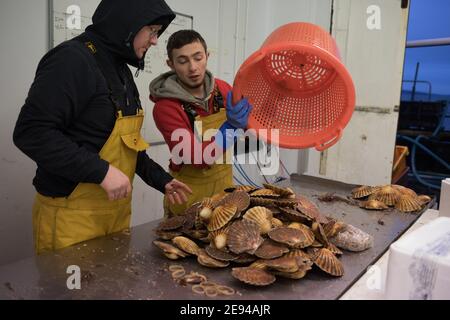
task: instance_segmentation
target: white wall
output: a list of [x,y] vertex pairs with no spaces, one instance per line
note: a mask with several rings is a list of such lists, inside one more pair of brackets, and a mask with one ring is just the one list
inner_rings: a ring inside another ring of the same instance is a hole
[[31,182],[35,169],[35,165],[13,145],[12,138],[13,129],[20,109],[27,95],[28,89],[31,85],[38,62],[47,50],[48,39],[47,30],[47,0],[0,0],[0,38],[2,45],[0,53],[0,95],[1,99],[0,118],[0,148],[1,152],[0,165],[0,199],[1,203],[0,216],[0,263],[26,256],[32,254],[31,211],[32,199],[34,192]]

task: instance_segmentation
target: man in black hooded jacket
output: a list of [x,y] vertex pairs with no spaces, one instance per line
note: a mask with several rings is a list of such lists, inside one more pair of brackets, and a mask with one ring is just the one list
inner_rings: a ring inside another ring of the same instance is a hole
[[149,158],[145,150],[148,146],[140,135],[143,113],[135,83],[127,64],[143,70],[145,54],[151,45],[156,45],[157,39],[176,16],[163,0],[102,0],[94,14],[92,23],[81,36],[63,43],[48,52],[39,63],[35,78],[16,124],[13,137],[15,145],[38,164],[33,184],[38,191],[33,208],[33,225],[36,252],[53,250],[129,227],[131,211],[131,186],[134,174],[138,174],[147,184],[166,194],[172,202],[183,203],[191,191],[186,185],[174,179],[160,166]]

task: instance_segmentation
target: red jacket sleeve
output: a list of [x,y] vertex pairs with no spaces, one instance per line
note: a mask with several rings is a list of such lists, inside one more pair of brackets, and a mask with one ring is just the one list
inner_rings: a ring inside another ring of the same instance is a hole
[[[195,137],[188,117],[180,103],[175,100],[169,99],[161,99],[156,102],[153,111],[153,115],[156,126],[162,134],[169,148],[170,152],[180,143],[189,144],[191,149],[190,155],[186,156],[182,151],[178,154],[184,159],[184,163],[189,163],[198,168],[204,168],[208,167],[203,158],[203,151],[212,141],[201,142]],[[183,135],[183,139],[172,139],[172,136],[177,129]],[[170,169],[177,171],[181,168],[181,165],[175,164],[172,158],[171,160]]]

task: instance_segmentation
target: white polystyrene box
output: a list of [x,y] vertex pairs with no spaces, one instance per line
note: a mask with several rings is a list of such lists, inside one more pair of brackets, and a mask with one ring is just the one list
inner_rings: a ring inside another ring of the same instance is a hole
[[450,217],[450,178],[449,178],[442,180],[441,187],[440,199],[439,208],[439,215],[442,217]]
[[390,246],[388,266],[385,289],[385,299],[391,299],[434,300],[443,299],[450,299],[450,218],[444,217],[440,217],[410,233],[401,238]]

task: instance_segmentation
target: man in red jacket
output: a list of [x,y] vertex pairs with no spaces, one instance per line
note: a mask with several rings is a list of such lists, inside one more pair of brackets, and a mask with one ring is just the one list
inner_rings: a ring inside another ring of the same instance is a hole
[[[248,117],[252,107],[245,98],[239,101],[236,105],[232,105],[232,97],[231,86],[224,81],[215,78],[207,68],[208,55],[207,46],[200,34],[192,30],[182,30],[173,34],[169,39],[167,45],[168,58],[167,63],[172,70],[161,75],[150,83],[150,97],[155,103],[153,114],[156,125],[162,134],[172,154],[170,165],[170,172],[177,179],[185,183],[192,189],[193,193],[185,204],[170,204],[165,200],[166,215],[183,214],[186,209],[194,203],[222,191],[233,184],[232,165],[228,162],[218,161],[226,150],[233,145],[237,129],[246,129]],[[204,136],[213,129],[219,132],[213,137]]]

